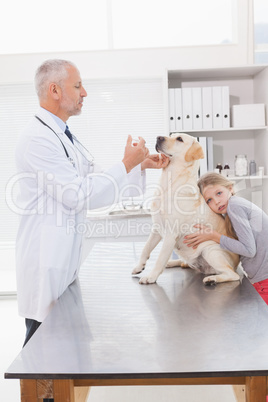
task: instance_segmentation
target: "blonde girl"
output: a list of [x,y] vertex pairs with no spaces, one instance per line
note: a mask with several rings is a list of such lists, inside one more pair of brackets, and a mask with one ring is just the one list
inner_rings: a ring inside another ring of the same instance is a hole
[[185,237],[184,241],[190,247],[196,248],[201,243],[208,240],[212,240],[220,244],[222,248],[240,255],[240,260],[245,271],[250,281],[267,304],[268,304],[268,217],[261,209],[251,202],[243,198],[234,195],[233,185],[234,183],[218,173],[207,173],[201,177],[198,183],[200,191],[209,207],[216,213],[224,216],[226,224],[227,236],[221,234],[215,231],[207,232],[202,225],[197,225],[198,231]]

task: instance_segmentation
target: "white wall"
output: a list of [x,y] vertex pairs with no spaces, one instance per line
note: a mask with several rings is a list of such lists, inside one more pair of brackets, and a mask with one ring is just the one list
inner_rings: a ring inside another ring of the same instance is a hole
[[213,67],[236,66],[250,64],[247,54],[243,48],[239,49],[237,45],[222,45],[217,46],[174,48],[129,50],[122,50],[82,52],[33,54],[23,55],[4,55],[0,56],[0,83],[32,82],[37,67],[45,60],[49,58],[61,58],[71,60],[76,64],[80,71],[82,78],[112,78],[135,77],[162,77],[167,68],[173,70],[191,68]]
[[166,69],[176,69],[235,66],[253,64],[253,35],[252,0],[237,0],[238,14],[238,19],[234,23],[237,29],[237,44],[214,46],[166,48],[127,50],[110,50],[104,51],[51,53],[18,55],[4,55],[0,56],[0,83],[32,82],[36,68],[47,58],[61,58],[68,59],[76,63],[81,73],[82,78],[102,78],[162,76]]

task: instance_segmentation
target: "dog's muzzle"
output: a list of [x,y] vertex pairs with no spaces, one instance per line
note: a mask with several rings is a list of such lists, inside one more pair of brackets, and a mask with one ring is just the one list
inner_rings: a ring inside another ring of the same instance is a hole
[[161,136],[158,136],[157,139],[156,143],[155,148],[157,152],[161,152],[162,151],[162,147],[164,140],[165,142],[165,137]]

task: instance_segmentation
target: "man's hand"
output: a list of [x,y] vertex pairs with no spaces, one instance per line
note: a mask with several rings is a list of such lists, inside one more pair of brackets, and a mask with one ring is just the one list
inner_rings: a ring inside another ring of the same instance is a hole
[[183,243],[186,243],[188,247],[192,247],[195,249],[197,248],[199,244],[205,241],[212,240],[220,244],[220,240],[221,234],[213,230],[212,229],[211,227],[204,225],[202,225],[198,224],[193,227],[200,229],[199,230],[192,234],[185,236],[184,239]]
[[148,155],[148,157],[142,162],[141,167],[142,170],[149,168],[153,169],[157,169],[164,168],[168,165],[170,161],[168,157],[162,154],[161,155],[157,154],[152,154],[154,155]]
[[127,141],[127,143],[125,149],[124,156],[122,161],[124,164],[126,168],[127,173],[128,173],[136,166],[141,163],[146,159],[149,154],[149,150],[145,147],[145,140],[141,137],[139,137],[139,142],[134,144],[132,144],[132,138],[129,134]]

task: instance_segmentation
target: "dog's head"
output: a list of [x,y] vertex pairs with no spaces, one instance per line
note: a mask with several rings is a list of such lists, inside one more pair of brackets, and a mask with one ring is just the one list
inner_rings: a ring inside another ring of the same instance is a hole
[[166,137],[162,136],[157,137],[156,146],[155,145],[156,151],[162,153],[170,158],[170,160],[174,159],[178,159],[183,160],[187,162],[190,162],[204,158],[203,150],[196,138],[184,133],[173,133],[170,137]]

